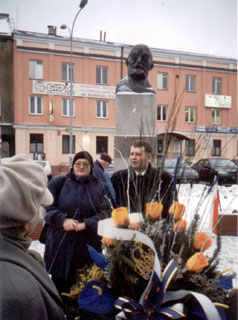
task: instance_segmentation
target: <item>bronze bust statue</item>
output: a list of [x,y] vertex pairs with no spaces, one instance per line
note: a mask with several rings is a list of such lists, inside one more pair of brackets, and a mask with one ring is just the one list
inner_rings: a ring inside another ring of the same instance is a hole
[[151,93],[155,94],[155,92],[148,81],[148,72],[153,69],[152,55],[150,50],[148,46],[141,44],[137,44],[139,45],[134,46],[130,52],[128,58],[126,62],[128,69],[128,76],[119,81],[116,88],[116,93],[121,92],[126,92],[147,93]]

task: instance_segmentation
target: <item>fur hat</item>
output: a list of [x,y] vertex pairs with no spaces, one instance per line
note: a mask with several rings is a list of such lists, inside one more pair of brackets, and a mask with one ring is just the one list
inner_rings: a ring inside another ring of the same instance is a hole
[[42,167],[38,164],[32,161],[27,155],[22,154],[18,154],[10,158],[5,158],[0,160],[0,229],[19,226],[31,221],[39,216],[40,206],[49,206],[53,201],[52,195],[47,188],[47,178]]
[[110,165],[112,160],[110,156],[111,155],[105,154],[107,153],[102,153],[100,157],[100,159],[104,161],[109,163]]
[[91,171],[93,167],[93,159],[91,155],[86,151],[82,151],[77,153],[76,153],[73,159],[72,165],[74,165],[75,162],[79,159],[86,159],[89,163],[91,167]]

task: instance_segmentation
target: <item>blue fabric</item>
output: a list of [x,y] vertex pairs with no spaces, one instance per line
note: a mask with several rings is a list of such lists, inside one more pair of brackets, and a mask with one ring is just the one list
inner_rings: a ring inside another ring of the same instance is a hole
[[222,277],[218,278],[218,280],[217,285],[226,290],[231,290],[233,287],[232,282],[232,278],[230,277]]
[[92,246],[88,245],[87,245],[89,252],[90,255],[93,260],[96,264],[96,265],[102,269],[104,269],[107,265],[107,260],[105,256],[101,253],[97,252]]
[[85,286],[80,294],[80,296],[78,300],[78,309],[81,309],[100,314],[107,313],[111,312],[114,306],[114,300],[113,296],[109,293],[108,292],[104,292],[104,289],[102,285],[99,281],[93,281],[91,282]]
[[[97,222],[102,219],[112,211],[105,196],[110,197],[109,189],[105,183],[91,175],[89,177],[82,179],[77,178],[71,170],[67,176],[62,188],[62,177],[53,178],[49,183],[48,187],[52,194],[54,199],[53,204],[47,208],[47,212],[45,220],[50,226],[47,235],[44,258],[48,272],[51,267],[51,274],[66,279],[70,276],[74,277],[77,269],[82,268],[85,264],[93,262],[88,252],[87,243],[99,251],[101,250],[101,245],[100,238],[97,234]],[[86,230],[78,232],[72,231],[68,232],[64,232],[63,227],[63,222],[66,218],[72,218],[86,223]],[[56,256],[53,266],[50,265]]]

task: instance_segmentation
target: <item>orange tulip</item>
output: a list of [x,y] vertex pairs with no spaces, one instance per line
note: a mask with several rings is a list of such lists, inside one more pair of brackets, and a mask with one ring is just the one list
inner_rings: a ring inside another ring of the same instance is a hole
[[154,220],[158,219],[162,213],[163,207],[162,203],[158,202],[150,202],[145,204],[145,211],[147,219],[149,217]]
[[138,230],[140,225],[140,223],[138,222],[134,222],[130,224],[130,229]]
[[130,222],[129,216],[128,213],[128,208],[126,207],[120,207],[115,209],[114,209],[111,214],[112,219],[113,219],[117,227],[123,227],[127,228]]
[[206,234],[202,232],[196,232],[194,236],[194,240],[193,245],[196,250],[199,250],[204,251],[208,249],[211,245],[212,243],[212,239]]
[[177,201],[174,201],[171,205],[169,209],[169,213],[170,215],[174,215],[174,219],[176,220],[182,218],[183,215],[185,211],[185,206],[181,203]]
[[197,273],[201,272],[204,268],[208,266],[209,264],[206,259],[206,258],[203,253],[197,252],[191,257],[190,257],[186,263],[186,266],[189,271],[195,271],[193,272]]
[[103,244],[109,246],[114,246],[114,242],[113,239],[109,238],[107,238],[103,237],[101,241],[102,243]]
[[174,231],[177,231],[179,233],[183,232],[186,228],[187,224],[187,221],[182,219],[178,220],[174,225]]

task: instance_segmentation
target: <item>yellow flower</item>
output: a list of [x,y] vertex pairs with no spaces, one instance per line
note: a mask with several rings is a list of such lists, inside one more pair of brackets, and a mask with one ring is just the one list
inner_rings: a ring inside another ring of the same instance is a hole
[[147,219],[149,217],[154,220],[158,219],[162,213],[163,207],[162,203],[158,202],[150,202],[145,204],[145,211]]
[[126,207],[120,207],[115,209],[114,209],[111,214],[112,219],[113,219],[117,227],[122,227],[127,228],[130,222],[129,216],[128,213],[128,208]]
[[203,251],[207,250],[211,245],[212,243],[212,239],[206,234],[202,232],[196,232],[194,236],[194,240],[193,245],[195,249]]
[[170,215],[174,215],[174,219],[176,220],[182,218],[183,215],[185,211],[185,207],[184,204],[181,203],[177,201],[174,201],[171,205],[169,209],[169,213]]
[[185,231],[187,225],[187,221],[182,219],[178,220],[174,225],[174,231],[178,231],[176,232],[180,233],[182,232]]
[[109,238],[103,237],[101,241],[102,243],[103,244],[109,246],[114,246],[114,243],[113,239]]
[[193,272],[197,273],[201,272],[204,268],[208,266],[209,264],[206,259],[206,258],[203,253],[197,252],[191,257],[190,257],[186,263],[186,266],[189,271],[195,271]]

